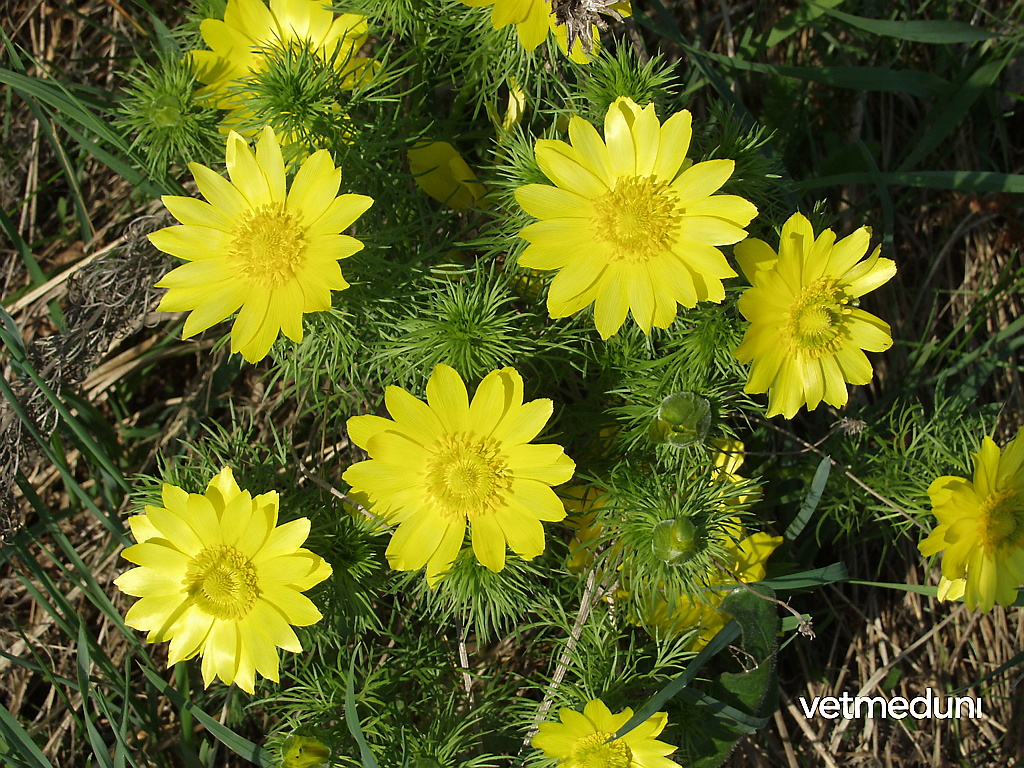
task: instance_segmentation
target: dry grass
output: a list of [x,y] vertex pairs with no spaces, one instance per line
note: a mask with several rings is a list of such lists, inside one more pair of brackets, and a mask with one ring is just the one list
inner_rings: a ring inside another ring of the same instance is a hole
[[[1019,608],[978,616],[922,596],[842,584],[792,602],[818,618],[816,640],[798,639],[780,655],[782,703],[772,725],[740,743],[729,766],[1013,766],[1022,760],[1021,706],[1012,671],[969,693],[982,696],[986,716],[974,721],[807,720],[800,711],[798,698],[842,694],[914,697],[930,686],[940,692],[967,686],[1016,656],[1024,646]],[[89,220],[83,231],[57,204],[73,194],[41,126],[22,101],[7,90],[10,106],[2,125],[0,199],[44,272],[56,275],[38,289],[12,243],[0,242],[0,294],[31,345],[56,335],[48,306],[83,306],[69,291],[76,277],[132,241],[126,224],[152,208],[138,209],[125,182],[90,158],[72,158]],[[963,321],[979,328],[978,340],[993,335],[1021,315],[1024,303],[1019,295],[1005,295],[977,315],[976,304],[1007,274],[1021,268],[1019,243],[1024,232],[1019,201],[1007,196],[900,190],[893,237],[900,276],[879,298],[899,338],[940,338]],[[86,353],[69,366],[63,349],[55,352],[54,380],[74,386],[114,424],[116,434],[146,423],[153,413],[179,407],[160,436],[133,453],[135,471],[151,468],[155,454],[183,428],[217,361],[199,353],[210,345],[179,346],[174,354],[152,352],[151,298],[141,290],[111,328],[110,315],[91,316]],[[137,35],[133,19],[113,0],[88,0],[72,10],[48,1],[8,3],[1,26],[27,53],[63,79],[109,89],[117,86],[117,71],[132,53],[121,37]],[[82,765],[84,746],[75,742],[75,696],[51,687],[41,676],[0,656],[0,701],[33,732],[45,735],[41,746],[56,765]],[[0,649],[74,680],[77,655],[64,634],[21,586],[14,565],[0,568]],[[850,104],[822,90],[823,115],[839,104],[850,141],[872,120],[882,157],[896,157],[920,120],[919,104],[903,97],[869,94]],[[683,30],[702,37],[706,49],[734,53],[741,31],[736,25],[753,4],[718,1],[675,5]],[[69,507],[59,472],[9,435],[11,413],[0,413],[0,467],[20,466],[30,484],[53,510]],[[838,555],[853,572],[892,582],[935,583],[936,573],[925,573],[913,543],[906,540],[880,571],[873,548],[847,541]],[[100,583],[110,583],[118,570],[116,548],[97,519],[83,514],[64,520],[60,526]],[[1004,437],[1019,425],[1024,408],[1020,355],[1014,352],[987,386],[986,396],[1005,404],[999,427]],[[57,572],[50,557],[35,549],[38,560],[67,591],[66,598],[95,630],[110,657],[119,663],[126,649],[116,633],[108,633],[89,600]],[[105,401],[115,385],[146,367],[148,377],[174,380],[180,396],[140,390],[128,414],[117,415]],[[969,122],[940,162],[943,168],[969,170],[979,167],[978,146],[993,143]],[[872,192],[850,187],[833,196],[842,229],[879,214]],[[20,499],[15,506],[0,493],[10,527],[37,522]],[[141,753],[163,748],[180,731],[168,707],[164,738],[137,744]],[[813,64],[815,40],[800,32],[789,56]],[[764,3],[758,21],[767,29],[796,4]],[[1008,172],[1023,172],[1022,146],[1006,146]],[[898,349],[879,378],[899,376],[907,356]],[[1010,3],[984,2],[976,6],[1004,14]],[[1007,128],[1020,136],[1024,118],[1020,109]],[[934,291],[940,298],[935,315],[926,297]]]

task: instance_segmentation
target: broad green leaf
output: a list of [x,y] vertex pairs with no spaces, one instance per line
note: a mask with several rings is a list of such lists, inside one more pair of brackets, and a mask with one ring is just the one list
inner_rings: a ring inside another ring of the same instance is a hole
[[921,172],[888,172],[877,174],[867,172],[839,174],[823,177],[811,178],[796,182],[795,187],[806,190],[861,183],[866,184],[882,183],[893,186],[907,186],[921,188],[942,189],[975,192],[997,192],[1024,193],[1024,174],[1011,174],[982,171],[925,171]]
[[684,691],[684,736],[680,744],[681,763],[694,768],[713,768],[726,759],[740,737],[766,725],[778,702],[778,680],[775,660],[780,623],[770,588],[737,587],[726,596],[720,607],[742,630],[741,653],[734,658],[742,659],[743,668],[737,671],[726,671],[715,677],[705,686]]
[[910,169],[936,149],[965,119],[970,109],[979,98],[991,92],[997,79],[1010,59],[1005,57],[998,60],[988,62],[974,69],[959,88],[948,97],[938,101],[925,118],[922,131],[908,142],[913,149],[900,164],[898,171],[905,171]]
[[846,13],[816,2],[809,0],[808,4],[819,9],[823,13],[854,27],[876,35],[895,38],[906,41],[938,44],[943,45],[978,42],[999,37],[995,33],[966,23],[946,20],[914,20],[900,21],[871,19]]
[[845,0],[823,0],[822,3],[805,4],[799,6],[763,35],[758,42],[758,47],[771,48],[778,44],[807,25],[812,21],[825,13],[827,9],[840,5]]

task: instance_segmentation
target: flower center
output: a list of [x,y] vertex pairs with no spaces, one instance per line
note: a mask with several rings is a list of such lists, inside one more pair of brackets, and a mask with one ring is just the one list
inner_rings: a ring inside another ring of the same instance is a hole
[[613,734],[599,731],[576,740],[569,763],[572,768],[628,768],[632,760],[632,752],[626,743],[621,739],[605,743]]
[[986,497],[980,506],[979,525],[980,539],[987,553],[1007,547],[1014,548],[1024,545],[1024,491],[1012,489],[993,492]]
[[427,489],[442,513],[451,518],[461,517],[471,519],[486,511],[503,506],[501,493],[511,485],[511,479],[499,443],[491,438],[481,438],[469,433],[455,433],[443,436],[436,446],[427,468]]
[[613,247],[612,260],[634,263],[643,262],[663,253],[671,247],[681,213],[676,196],[668,182],[660,182],[650,177],[629,177],[618,179],[615,187],[606,194],[593,200],[595,215],[592,221],[596,235]]
[[254,283],[258,283],[269,289],[276,288],[292,280],[301,264],[305,245],[304,232],[293,215],[285,212],[281,204],[271,204],[246,212],[234,230],[229,259],[242,277]]
[[830,277],[822,277],[800,290],[785,314],[780,334],[792,352],[801,353],[812,358],[819,358],[835,354],[842,345],[846,327],[845,317],[850,311],[848,306],[850,299],[839,285],[837,279]]
[[188,594],[203,611],[219,619],[236,620],[243,618],[252,608],[259,594],[257,570],[251,561],[235,548],[224,545],[215,545],[202,550],[190,561],[183,584]]

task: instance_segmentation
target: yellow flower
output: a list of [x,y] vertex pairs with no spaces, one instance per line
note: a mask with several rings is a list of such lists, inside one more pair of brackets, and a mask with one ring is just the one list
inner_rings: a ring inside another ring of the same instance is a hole
[[272,128],[264,128],[254,154],[242,137],[232,132],[227,141],[227,167],[231,182],[201,164],[190,163],[199,190],[209,203],[188,197],[164,196],[162,201],[182,226],[171,226],[148,235],[155,247],[189,262],[171,271],[155,285],[170,289],[157,309],[170,312],[192,310],[184,325],[183,338],[188,338],[220,322],[240,308],[231,332],[231,349],[253,363],[265,357],[280,331],[296,342],[303,338],[302,314],[331,309],[331,291],[348,288],[338,262],[362,249],[361,241],[339,233],[351,225],[373,202],[370,197],[351,194],[337,196],[341,176],[325,149],[312,154],[302,165],[288,191],[280,147]]
[[526,93],[513,75],[508,81],[509,94],[507,107],[503,117],[499,116],[497,105],[490,101],[485,103],[485,108],[498,134],[500,140],[516,126],[521,122],[526,109]]
[[[728,621],[729,617],[718,608],[729,591],[716,589],[705,592],[706,602],[697,597],[676,596],[671,601],[663,595],[659,595],[648,601],[643,611],[643,619],[647,626],[654,627],[669,636],[681,634],[695,627],[701,627],[700,632],[690,641],[692,650],[701,650]],[[731,540],[726,541],[725,547],[729,554],[728,568],[744,583],[752,583],[765,579],[765,561],[782,542],[784,538],[759,532],[745,538],[738,543]],[[736,584],[736,580],[725,570],[717,569],[708,575],[707,582],[708,587],[721,587]],[[737,521],[736,529],[742,531]]]
[[[271,0],[269,8],[260,0],[228,0],[223,19],[204,19],[200,25],[201,35],[212,51],[192,51],[191,56],[197,70],[197,78],[207,86],[199,90],[196,96],[213,98],[220,109],[240,110],[239,94],[233,93],[230,84],[243,81],[265,68],[265,50],[275,47],[284,47],[292,43],[305,43],[326,62],[331,62],[346,79],[344,83],[351,89],[364,74],[372,60],[355,55],[367,40],[366,18],[357,14],[345,14],[335,17],[328,4],[317,0]],[[228,124],[237,123],[240,113],[228,117]]]
[[975,455],[974,482],[958,477],[944,476],[935,480],[928,489],[934,513],[940,524],[918,545],[925,557],[943,551],[940,599],[957,599],[962,596],[969,610],[979,608],[986,613],[997,603],[1006,607],[1015,601],[1018,586],[1024,582],[1024,427],[1001,452],[990,437],[985,436],[980,450]]
[[768,417],[780,414],[791,419],[804,403],[812,411],[823,400],[836,408],[844,405],[848,398],[846,383],[861,385],[870,382],[873,368],[862,350],[880,353],[893,344],[888,323],[856,307],[860,297],[885,283],[897,272],[893,260],[879,258],[880,246],[864,261],[872,232],[865,226],[836,243],[834,231],[825,229],[816,239],[809,221],[797,212],[783,226],[778,255],[764,242],[753,237],[737,244],[733,252],[752,286],[739,298],[739,310],[751,323],[734,355],[742,363],[753,361],[745,389],[746,393],[769,393]]
[[461,0],[467,5],[475,7],[493,6],[491,19],[494,29],[500,29],[510,24],[516,24],[518,37],[525,50],[532,51],[546,39],[549,29],[549,18],[552,14],[550,0]]
[[306,517],[278,526],[278,494],[273,491],[254,497],[238,488],[230,468],[224,468],[208,485],[205,495],[189,494],[172,484],[163,485],[163,507],[147,506],[143,515],[132,516],[128,522],[138,543],[124,550],[122,557],[139,566],[124,573],[114,581],[123,592],[141,598],[128,611],[124,622],[136,629],[148,632],[147,642],[170,641],[168,664],[174,664],[199,654],[205,686],[217,678],[253,694],[256,672],[278,682],[278,647],[297,653],[303,649],[290,625],[305,626],[318,622],[322,615],[303,593],[331,575],[332,569],[323,559],[301,546],[309,534],[310,522]]
[[725,296],[721,279],[736,275],[716,246],[735,243],[747,235],[743,229],[756,214],[754,205],[735,195],[713,195],[733,173],[733,160],[713,160],[692,165],[685,156],[691,138],[690,113],[684,110],[660,124],[652,104],[642,109],[628,98],[619,98],[610,106],[605,121],[604,141],[593,126],[575,115],[568,126],[571,145],[558,140],[537,140],[535,153],[540,168],[556,186],[529,184],[516,190],[516,199],[527,213],[542,220],[524,228],[519,235],[530,243],[518,260],[521,267],[559,271],[551,283],[547,305],[552,317],[566,317],[594,303],[596,328],[605,340],[621,328],[628,310],[645,334],[653,326],[666,329],[675,318],[677,302],[688,308],[703,300],[721,302]]
[[966,578],[962,578],[950,580],[941,575],[937,591],[937,598],[941,601],[962,601],[966,590]]
[[[737,473],[745,461],[745,446],[743,442],[735,439],[714,439],[708,442],[716,449],[713,456],[713,464],[716,476],[723,482],[734,484],[742,482],[746,479]],[[761,498],[761,486],[755,486],[750,493],[727,499],[726,503],[732,506],[748,507]]]
[[[577,64],[588,64],[590,59],[581,40],[575,40],[571,54],[568,49],[567,25],[558,23],[557,17],[552,8],[551,0],[461,0],[467,5],[477,7],[492,6],[492,24],[495,29],[500,29],[510,24],[516,24],[519,41],[526,51],[533,51],[545,40],[549,32],[554,33],[559,49]],[[621,0],[611,4],[608,10],[629,17],[632,13],[631,3],[627,0]],[[591,37],[596,45],[599,41],[599,31],[596,24],[591,24]]]
[[568,515],[564,523],[574,531],[566,566],[570,573],[578,576],[593,562],[598,542],[603,531],[603,523],[595,519],[605,503],[605,496],[602,490],[596,487],[574,484],[564,489],[561,496]]
[[479,201],[486,193],[486,189],[451,143],[439,141],[435,142],[421,142],[407,152],[410,169],[418,186],[431,197],[457,210],[465,210]]
[[427,565],[427,578],[432,587],[450,566],[463,544],[467,522],[471,528],[473,550],[481,563],[496,573],[504,567],[506,544],[527,561],[544,552],[543,521],[559,521],[566,515],[561,501],[550,487],[570,480],[576,466],[557,444],[529,445],[552,414],[552,400],[539,399],[523,404],[523,380],[510,366],[487,374],[470,402],[460,374],[445,364],[435,366],[427,385],[427,404],[397,386],[388,386],[384,398],[392,420],[370,415],[348,419],[349,439],[367,451],[371,459],[353,465],[343,474],[354,490],[367,492],[376,513],[398,527],[386,551],[392,569],[415,570]]
[[658,712],[620,738],[607,742],[633,715],[632,709],[628,707],[614,716],[601,699],[587,702],[582,713],[566,708],[561,709],[559,715],[560,723],[544,722],[539,725],[539,731],[532,741],[533,746],[558,761],[559,768],[681,768],[678,764],[667,758],[676,747],[655,739],[667,725],[667,712]]
[[[574,42],[572,51],[568,51],[568,28],[566,24],[559,24],[557,15],[553,13],[549,17],[549,27],[554,36],[559,49],[575,63],[584,65],[589,63],[591,54],[593,54],[595,49],[600,47],[600,31],[597,24],[590,24],[590,50],[585,46],[582,38],[577,38]],[[625,1],[612,3],[607,9],[624,17],[632,16],[631,2]]]

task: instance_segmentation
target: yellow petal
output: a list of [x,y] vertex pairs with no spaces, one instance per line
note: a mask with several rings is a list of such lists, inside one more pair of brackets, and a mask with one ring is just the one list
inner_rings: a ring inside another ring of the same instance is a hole
[[652,170],[652,175],[662,181],[673,181],[686,160],[686,155],[692,136],[691,122],[692,118],[689,110],[682,110],[668,118],[661,127],[661,135],[658,147],[658,155]]
[[515,189],[516,200],[527,213],[539,219],[583,218],[590,219],[594,214],[594,208],[590,201],[577,193],[549,185],[529,184]]
[[286,190],[285,167],[278,139],[272,127],[268,125],[263,128],[256,146],[256,160],[267,181],[271,201],[278,203],[284,203],[286,199]]
[[305,541],[309,534],[310,528],[310,522],[308,518],[303,517],[274,528],[263,547],[256,554],[251,560],[256,566],[280,556],[293,554]]
[[613,174],[617,178],[641,175],[637,168],[635,146],[632,133],[632,126],[636,118],[635,103],[626,97],[619,97],[609,108],[605,116],[604,135]]
[[275,202],[272,197],[268,180],[246,140],[233,130],[229,135],[227,141],[226,164],[231,181],[246,199],[252,209],[257,209]]
[[473,549],[478,561],[493,572],[500,572],[504,567],[506,544],[504,534],[493,514],[482,514],[471,521],[471,533]]
[[733,160],[719,159],[698,163],[683,171],[672,184],[682,204],[687,205],[707,197],[717,192],[733,173],[735,165]]
[[602,281],[602,285],[595,301],[595,323],[601,338],[606,340],[617,332],[625,320],[629,305],[627,289],[620,272]]
[[602,195],[608,191],[608,187],[593,170],[584,165],[573,148],[561,141],[540,139],[536,142],[535,153],[538,164],[544,174],[558,186],[589,199]]
[[323,616],[310,599],[295,589],[285,585],[268,584],[261,592],[261,599],[267,602],[283,614],[288,623],[295,626],[307,626],[317,623]]
[[468,395],[465,385],[457,372],[446,364],[437,364],[428,381],[426,390],[428,404],[443,426],[445,431],[451,433],[465,431],[470,425],[468,421],[469,411]]
[[233,237],[229,232],[204,226],[190,225],[180,225],[165,228],[149,234],[148,238],[156,248],[169,254],[190,261],[212,259],[231,249]]
[[322,216],[337,196],[341,178],[341,170],[335,168],[329,152],[325,150],[317,150],[305,160],[297,172],[287,196],[286,209],[289,213],[302,216],[302,221],[307,224],[314,222]]
[[339,233],[353,224],[373,203],[372,198],[363,195],[351,194],[346,194],[334,199],[323,214],[306,228],[306,237],[312,238],[322,235]]
[[[757,275],[761,272],[773,269],[778,260],[778,256],[772,248],[765,242],[756,238],[748,238],[736,244],[733,250],[734,255],[744,275],[751,285],[755,284]],[[753,319],[745,314],[748,320]]]

